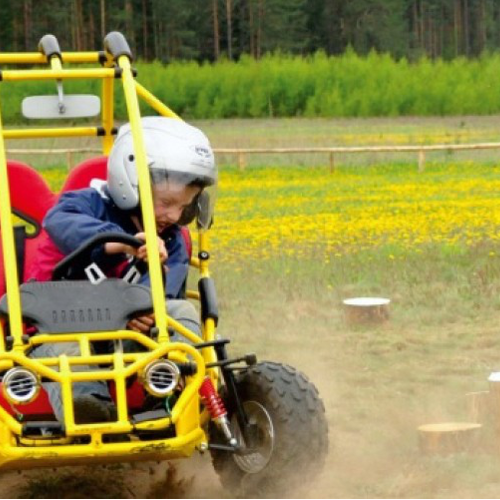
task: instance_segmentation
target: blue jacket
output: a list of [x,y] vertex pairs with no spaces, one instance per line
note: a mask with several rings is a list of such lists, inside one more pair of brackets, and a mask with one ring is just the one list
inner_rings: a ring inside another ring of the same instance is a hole
[[[129,213],[118,208],[106,194],[106,191],[100,192],[93,188],[88,188],[63,194],[56,205],[48,212],[43,224],[46,231],[57,248],[65,255],[71,253],[96,234],[104,232],[120,232],[135,235],[138,231],[132,220]],[[167,298],[181,298],[184,292],[184,284],[188,274],[189,259],[184,238],[178,225],[173,225],[165,230],[160,236],[164,240],[168,256],[166,263],[168,267],[166,294]],[[112,255],[104,254],[104,245],[94,250],[93,259],[105,273],[109,272],[127,258],[126,254]],[[149,274],[141,276],[139,283],[150,287]]]

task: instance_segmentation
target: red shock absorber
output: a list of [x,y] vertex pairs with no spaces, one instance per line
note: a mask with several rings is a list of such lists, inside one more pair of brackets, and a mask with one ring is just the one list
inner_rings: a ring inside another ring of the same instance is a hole
[[227,416],[227,412],[224,404],[217,392],[210,378],[206,377],[203,381],[200,387],[199,392],[202,401],[210,414],[212,419],[222,431],[227,441],[231,447],[236,448],[238,445],[236,438],[233,436]]
[[218,394],[210,378],[206,377],[203,381],[200,387],[199,392],[203,403],[207,409],[213,419],[216,420],[227,415],[226,409],[222,400]]

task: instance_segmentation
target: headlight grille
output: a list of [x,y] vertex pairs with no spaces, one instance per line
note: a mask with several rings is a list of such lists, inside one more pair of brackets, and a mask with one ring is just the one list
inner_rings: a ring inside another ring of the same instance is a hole
[[180,378],[180,371],[176,364],[168,360],[156,360],[148,365],[143,372],[142,380],[145,388],[151,395],[158,397],[165,397],[171,394],[177,386]]
[[25,404],[30,402],[36,398],[40,390],[40,382],[38,377],[31,371],[20,367],[14,367],[7,371],[2,380],[4,393],[8,400],[16,404]]

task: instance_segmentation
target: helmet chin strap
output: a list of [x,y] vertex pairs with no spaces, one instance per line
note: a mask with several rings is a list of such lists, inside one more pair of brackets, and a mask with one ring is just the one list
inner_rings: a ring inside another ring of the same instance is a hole
[[136,215],[131,215],[131,219],[134,224],[139,232],[143,232],[144,230],[143,226],[138,216]]

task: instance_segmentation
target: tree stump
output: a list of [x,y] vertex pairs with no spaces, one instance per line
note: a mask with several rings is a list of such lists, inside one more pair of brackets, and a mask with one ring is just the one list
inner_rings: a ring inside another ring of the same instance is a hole
[[369,297],[361,297],[348,299],[343,301],[346,323],[349,325],[373,325],[385,323],[389,318],[389,307],[390,299]]
[[477,445],[478,439],[482,425],[477,423],[461,422],[446,422],[448,423],[428,424],[418,427],[419,443],[420,451],[425,454],[444,455],[448,455],[468,451],[472,451]]

